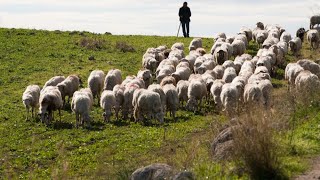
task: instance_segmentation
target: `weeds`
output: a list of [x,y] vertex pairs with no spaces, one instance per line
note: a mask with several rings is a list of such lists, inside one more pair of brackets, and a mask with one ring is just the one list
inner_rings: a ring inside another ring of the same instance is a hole
[[107,41],[102,39],[92,38],[88,37],[85,37],[81,38],[77,44],[89,50],[101,50],[106,49],[110,47],[110,42]]

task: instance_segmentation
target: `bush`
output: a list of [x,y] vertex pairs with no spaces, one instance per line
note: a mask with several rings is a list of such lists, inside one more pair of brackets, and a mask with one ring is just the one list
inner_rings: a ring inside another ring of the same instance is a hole
[[274,125],[277,124],[268,113],[255,109],[252,113],[248,112],[243,116],[239,118],[240,125],[233,129],[234,145],[234,154],[237,160],[240,160],[241,164],[253,179],[284,179],[286,178],[281,168],[281,163],[279,159],[281,153],[280,146],[277,139],[276,140]]
[[134,47],[130,45],[123,41],[120,41],[116,42],[116,49],[120,50],[120,51],[125,53],[126,52],[135,52],[135,51]]
[[98,50],[107,49],[110,45],[110,43],[105,40],[99,39],[95,39],[87,37],[82,37],[84,38],[81,38],[79,42],[76,44],[82,47],[86,48],[90,50]]

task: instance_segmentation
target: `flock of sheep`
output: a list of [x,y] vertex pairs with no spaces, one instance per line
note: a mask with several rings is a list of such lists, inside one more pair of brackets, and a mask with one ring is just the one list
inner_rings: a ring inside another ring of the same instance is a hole
[[[72,96],[71,107],[76,116],[76,126],[86,124],[90,125],[90,112],[96,98],[104,112],[103,117],[106,122],[110,121],[113,110],[118,120],[120,111],[123,119],[134,118],[136,122],[151,119],[156,119],[163,124],[166,111],[174,118],[177,110],[182,107],[194,112],[200,110],[202,101],[206,101],[217,111],[224,111],[228,116],[234,117],[240,104],[251,104],[269,109],[272,104],[271,95],[273,87],[271,81],[271,76],[277,68],[285,65],[285,56],[290,49],[294,55],[298,54],[302,46],[302,42],[305,31],[301,28],[297,32],[296,37],[292,38],[290,34],[278,25],[269,25],[265,26],[259,21],[253,30],[242,27],[237,35],[228,38],[224,33],[217,34],[209,54],[202,47],[202,38],[194,38],[189,45],[189,54],[185,56],[183,43],[176,43],[169,49],[165,46],[160,46],[156,48],[148,48],[142,58],[143,69],[138,72],[136,76],[128,76],[122,81],[121,70],[113,69],[106,74],[100,70],[93,70],[88,77],[88,87],[78,90],[81,81],[77,75],[71,75],[66,78],[62,76],[56,76],[47,81],[41,90],[38,85],[29,85],[23,94],[22,99],[27,111],[28,119],[30,107],[34,116],[34,109],[39,106],[39,113],[42,122],[49,123],[53,120],[53,111],[58,110],[61,118],[60,110],[66,105],[65,100],[67,95],[69,100]],[[319,84],[320,66],[312,61],[308,60],[301,60],[296,63],[289,63],[285,70],[285,77],[292,88],[297,88],[302,91],[306,87],[313,88],[315,84]],[[312,48],[317,48],[319,43],[319,34],[317,30],[309,30],[306,36]],[[261,47],[255,57],[245,53],[251,40],[256,42]],[[230,60],[233,56],[234,60]]]

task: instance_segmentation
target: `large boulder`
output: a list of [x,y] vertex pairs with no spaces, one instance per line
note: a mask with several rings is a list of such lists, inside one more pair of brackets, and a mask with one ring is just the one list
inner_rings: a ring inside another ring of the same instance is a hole
[[234,145],[233,141],[232,128],[236,126],[231,126],[222,130],[214,139],[211,145],[211,151],[214,159],[217,160],[224,160],[229,159],[232,155]]
[[157,164],[152,164],[148,166],[140,168],[133,172],[131,176],[131,180],[155,180],[172,179],[170,178],[174,176],[172,167],[166,164],[156,163]]

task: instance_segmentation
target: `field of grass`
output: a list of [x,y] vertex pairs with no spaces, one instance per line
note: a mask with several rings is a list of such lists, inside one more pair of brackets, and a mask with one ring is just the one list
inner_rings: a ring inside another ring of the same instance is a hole
[[[37,84],[42,86],[51,76],[76,74],[80,75],[85,85],[90,72],[95,69],[100,69],[106,72],[112,68],[118,68],[122,70],[123,76],[136,74],[141,67],[142,56],[148,47],[155,47],[166,44],[169,48],[174,42],[183,42],[187,47],[192,38],[185,38],[150,36],[121,36],[94,34],[86,32],[67,32],[0,28],[0,34],[0,146],[0,177],[17,179],[18,178],[42,179],[81,178],[126,179],[137,168],[157,162],[162,162],[173,166],[177,170],[189,170],[195,173],[198,179],[214,179],[224,177],[237,178],[237,176],[229,173],[235,165],[231,162],[214,162],[210,154],[210,144],[216,132],[227,119],[222,115],[214,114],[212,109],[207,107],[200,113],[195,115],[191,112],[181,111],[177,113],[177,122],[166,116],[164,126],[155,122],[147,126],[122,120],[104,124],[102,118],[102,109],[96,104],[91,114],[93,123],[91,129],[79,128],[74,128],[75,118],[70,109],[62,110],[62,122],[56,121],[48,128],[36,119],[25,121],[25,111],[21,99],[22,94],[28,84]],[[288,177],[307,169],[307,157],[311,157],[320,153],[319,129],[320,107],[316,105],[306,108],[298,108],[296,112],[287,116],[285,120],[289,125],[281,131],[281,143],[285,152],[281,158],[283,162],[283,168]],[[277,77],[272,80],[276,88],[275,95],[281,97],[285,94],[286,84],[283,80],[283,70],[279,69]],[[315,60],[319,57],[319,52],[313,53],[305,43],[304,47],[300,58],[311,58]],[[213,44],[212,39],[203,39],[204,47],[208,52]],[[255,55],[258,49],[254,43],[250,43],[248,53]],[[295,57],[288,55],[287,61],[296,61]],[[247,175],[241,177],[246,179]]]

